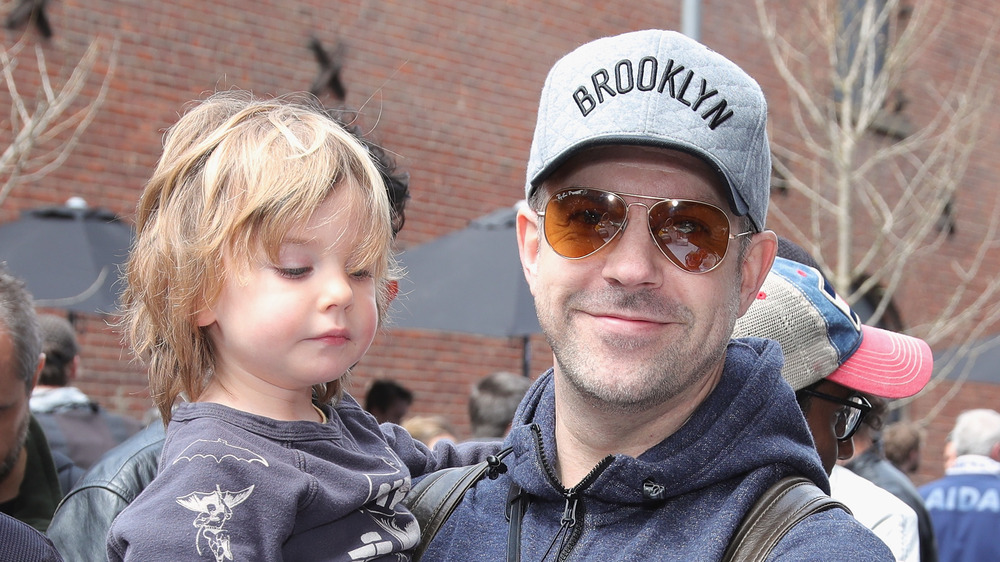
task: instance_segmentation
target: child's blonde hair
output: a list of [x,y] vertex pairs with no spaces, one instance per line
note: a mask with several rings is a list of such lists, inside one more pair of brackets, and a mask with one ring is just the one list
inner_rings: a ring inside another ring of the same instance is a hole
[[[166,133],[163,154],[139,201],[136,220],[136,238],[126,265],[127,284],[122,298],[124,338],[139,358],[148,361],[151,396],[166,424],[172,406],[180,394],[197,401],[214,371],[214,353],[206,329],[197,326],[197,314],[216,300],[226,279],[240,282],[241,276],[265,259],[275,264],[281,241],[294,226],[304,222],[333,191],[350,186],[346,206],[358,220],[356,227],[361,240],[352,261],[373,274],[377,288],[377,305],[381,322],[389,303],[388,283],[397,277],[397,267],[393,259],[390,208],[385,185],[364,145],[332,118],[311,97],[263,99],[235,91],[215,94],[192,108]],[[319,400],[326,402],[341,396],[342,379],[315,387]],[[225,270],[224,258],[237,269]]]

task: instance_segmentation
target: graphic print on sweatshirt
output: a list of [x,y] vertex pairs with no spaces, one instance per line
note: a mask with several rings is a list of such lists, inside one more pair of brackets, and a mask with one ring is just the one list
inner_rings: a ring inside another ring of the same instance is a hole
[[[224,529],[225,523],[233,517],[233,510],[247,499],[254,491],[255,485],[237,491],[223,490],[217,483],[215,489],[206,491],[194,491],[184,496],[176,498],[177,503],[196,514],[192,524],[198,529],[195,540],[196,551],[200,557],[203,553],[202,546],[204,542],[215,558],[216,562],[233,561],[229,533]],[[203,460],[210,460],[220,465],[224,462],[244,462],[250,464],[257,462],[268,468],[268,462],[260,455],[248,449],[232,445],[222,439],[211,440],[197,439],[185,448],[172,464],[183,461],[196,462]]]
[[[224,438],[195,438],[169,462],[184,473],[194,476],[186,486],[168,495],[191,516],[178,522],[189,528],[194,527],[194,540],[192,556],[217,562],[247,562],[239,555],[242,521],[259,516],[259,503],[265,495],[273,493],[273,471],[279,469],[274,458],[264,458],[268,453],[267,445],[250,449],[232,444]],[[378,559],[408,560],[410,551],[420,542],[419,525],[411,513],[397,506],[411,487],[410,475],[405,464],[394,450],[383,443],[380,448],[357,455],[368,457],[367,466],[345,479],[319,482],[327,498],[351,498],[348,503],[353,503],[353,513],[326,509],[320,503],[304,517],[321,519],[338,539],[339,559],[363,562]],[[335,465],[348,457],[339,457],[328,461]],[[285,544],[290,537],[284,537],[278,544]],[[347,505],[340,503],[339,507],[351,510]],[[334,511],[341,512],[334,521]],[[315,477],[303,474],[308,480]],[[238,475],[238,481],[229,479]]]
[[[402,470],[403,463],[391,448],[385,447],[386,455],[377,457],[387,466],[387,472],[380,474],[365,474],[369,487],[369,498],[361,512],[369,516],[382,531],[369,531],[360,536],[361,546],[347,551],[350,559],[359,562],[370,560],[394,553],[398,560],[409,560],[407,553],[419,543],[419,525],[414,518],[403,526],[399,526],[395,508],[409,490],[411,485],[409,474]],[[383,482],[376,487],[374,477],[399,475],[403,477],[391,482]],[[396,543],[404,552],[397,552]]]

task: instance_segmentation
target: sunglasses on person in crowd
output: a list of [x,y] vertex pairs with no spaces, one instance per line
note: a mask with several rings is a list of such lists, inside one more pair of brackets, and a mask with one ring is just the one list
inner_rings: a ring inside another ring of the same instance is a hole
[[[629,208],[635,204],[646,208],[649,232],[660,251],[669,261],[684,271],[697,274],[706,273],[716,268],[726,256],[730,240],[749,235],[752,231],[732,235],[730,220],[723,210],[709,203],[680,199],[670,199],[630,194],[622,194],[593,188],[571,187],[553,193],[538,214],[542,221],[542,231],[546,241],[557,254],[567,259],[582,259],[594,254],[612,242],[627,226]],[[623,196],[655,201],[651,206],[644,203],[628,203]]]
[[835,436],[837,440],[842,441],[849,439],[857,432],[866,416],[872,409],[872,404],[862,395],[853,395],[845,399],[810,389],[803,389],[799,392],[845,406],[837,412],[837,417],[835,425]]

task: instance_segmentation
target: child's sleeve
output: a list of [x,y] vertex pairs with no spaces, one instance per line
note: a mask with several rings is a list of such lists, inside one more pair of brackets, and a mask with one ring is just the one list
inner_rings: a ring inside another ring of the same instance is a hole
[[414,478],[444,468],[469,465],[481,462],[502,449],[502,441],[471,441],[457,444],[447,439],[439,440],[432,450],[413,437],[403,427],[393,424],[386,423],[379,426],[385,439],[407,466]]

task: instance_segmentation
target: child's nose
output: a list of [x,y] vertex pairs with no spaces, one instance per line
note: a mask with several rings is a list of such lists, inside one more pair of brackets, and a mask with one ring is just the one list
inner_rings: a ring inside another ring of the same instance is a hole
[[341,307],[349,305],[353,302],[353,289],[350,277],[345,271],[337,274],[332,274],[326,277],[323,282],[320,300],[321,308],[326,309],[332,307]]

